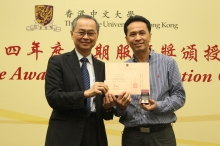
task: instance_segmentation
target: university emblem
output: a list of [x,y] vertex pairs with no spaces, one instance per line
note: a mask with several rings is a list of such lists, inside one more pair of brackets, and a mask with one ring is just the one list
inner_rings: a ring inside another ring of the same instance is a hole
[[43,26],[45,26],[50,23],[53,17],[53,6],[47,5],[36,5],[35,8],[35,18],[37,22]]
[[31,31],[38,29],[39,30],[48,30],[61,31],[61,28],[56,26],[57,25],[53,25],[53,10],[54,10],[53,6],[49,5],[36,5],[35,8],[35,24],[30,26],[28,26],[27,25],[26,30]]

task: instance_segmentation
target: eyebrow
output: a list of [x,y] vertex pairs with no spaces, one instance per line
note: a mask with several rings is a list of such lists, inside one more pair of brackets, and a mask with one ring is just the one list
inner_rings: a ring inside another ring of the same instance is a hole
[[140,30],[138,31],[132,31],[129,33],[134,33],[143,32],[147,32],[144,30]]
[[[91,31],[95,32],[95,30],[91,29],[86,31],[90,31],[91,33]],[[87,30],[81,29],[77,30],[80,31],[85,31]]]

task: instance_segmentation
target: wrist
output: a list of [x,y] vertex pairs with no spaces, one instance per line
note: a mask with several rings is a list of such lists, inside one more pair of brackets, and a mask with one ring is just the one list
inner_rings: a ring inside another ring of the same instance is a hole
[[121,110],[126,110],[127,106],[117,105],[117,108]]
[[93,96],[91,92],[89,91],[91,90],[85,90],[84,93],[84,98],[88,98]]

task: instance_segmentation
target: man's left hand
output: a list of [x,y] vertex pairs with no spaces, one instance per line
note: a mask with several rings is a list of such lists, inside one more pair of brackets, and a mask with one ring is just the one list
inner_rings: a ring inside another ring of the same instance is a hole
[[116,105],[116,99],[114,95],[110,93],[106,93],[104,98],[103,99],[103,108],[106,110],[110,109],[114,106]]
[[154,111],[152,110],[156,109],[157,104],[156,101],[153,100],[149,98],[149,104],[145,104],[141,103],[141,98],[139,101],[140,107],[145,110],[148,111]]

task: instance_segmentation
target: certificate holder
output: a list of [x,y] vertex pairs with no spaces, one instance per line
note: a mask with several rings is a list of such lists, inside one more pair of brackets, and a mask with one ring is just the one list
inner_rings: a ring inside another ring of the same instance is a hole
[[144,89],[148,89],[150,92],[149,67],[149,63],[105,63],[105,73],[106,77],[105,82],[108,86],[109,88],[109,92],[114,94],[117,95],[124,91],[128,91],[131,94],[141,94],[141,90]]

